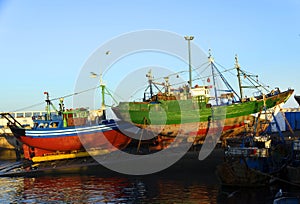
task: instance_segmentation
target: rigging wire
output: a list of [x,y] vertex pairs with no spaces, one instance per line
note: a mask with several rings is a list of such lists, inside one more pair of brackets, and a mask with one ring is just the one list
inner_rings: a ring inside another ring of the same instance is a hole
[[[259,88],[254,84],[252,83],[255,83],[260,85],[262,85],[258,87],[261,87],[267,91],[267,92],[271,91],[266,88],[266,87],[270,87],[269,86],[258,80],[258,79],[258,75],[252,74],[254,73],[247,72],[243,70],[239,69],[242,71],[243,76],[245,76],[246,77],[248,81],[244,80],[242,81],[246,84],[250,86],[252,86],[256,87],[257,90]],[[226,68],[220,64],[216,62],[215,62],[217,65],[226,70]],[[231,71],[228,72],[235,77],[236,77],[236,74],[231,72]],[[248,76],[255,76],[257,79],[257,80],[255,80]],[[232,69],[236,69],[237,68],[232,68]],[[230,68],[229,71],[230,70],[231,70]]]
[[43,105],[45,102],[44,101],[36,104],[21,108],[16,110],[10,111],[8,112],[18,112],[24,110],[29,109],[34,107]]
[[[160,80],[165,78],[166,77],[170,77],[176,75],[178,75],[183,73],[187,73],[190,71],[186,70],[183,70],[176,72],[168,75],[164,77],[155,78],[154,80]],[[192,69],[192,71],[195,71],[201,68],[203,67],[201,66],[203,66],[209,63],[210,62],[206,62]],[[200,72],[200,74],[202,73],[206,70],[202,70],[204,71]],[[199,76],[199,73],[195,72],[198,74]],[[207,68],[208,67],[204,68],[207,69]]]
[[[263,86],[259,86],[265,89],[266,91],[270,91],[265,87],[270,87],[263,83],[258,80],[259,79],[255,80],[247,76],[257,76],[250,73],[251,72],[246,72],[242,70],[242,74],[247,77],[248,81],[244,81],[244,83],[254,86],[254,87],[259,88],[254,83],[260,84]],[[192,69],[195,71],[201,68],[205,65],[207,65],[200,73],[196,72],[198,77],[193,79],[193,81],[200,80],[202,80],[213,76],[212,74],[204,76],[200,75],[205,72],[210,66],[209,62],[208,61]],[[102,85],[98,85],[98,86],[81,91],[66,95],[62,97],[56,97],[58,98],[51,99],[51,101],[55,101],[60,99],[63,98],[67,98],[84,93],[90,91],[94,90],[100,87]],[[216,76],[220,76],[222,72],[223,73],[228,72],[232,75],[236,77],[236,75],[230,71],[237,69],[234,67],[235,68],[230,68],[228,69],[223,66],[220,64],[214,61],[214,63],[215,63],[223,69],[223,71],[218,71],[221,72],[215,75]],[[39,103],[28,106],[12,111],[10,112],[16,112],[24,110],[43,105],[44,101]],[[183,70],[171,74],[166,76],[169,77],[185,73],[188,73],[188,70]],[[185,81],[181,82],[170,84],[172,86],[184,84],[187,82]],[[141,88],[135,91],[130,97],[131,98],[139,91],[140,91],[145,88],[141,86]],[[160,80],[166,78],[164,77],[159,77],[152,80]],[[120,99],[124,99],[122,97],[117,95]],[[114,92],[112,91],[108,89],[109,91]]]
[[[91,88],[81,91],[66,95],[62,97],[58,97],[53,99],[51,99],[51,101],[55,101],[60,99],[63,98],[68,98],[72,96],[77,95],[90,91],[94,90],[100,87],[102,85],[98,85],[98,86]],[[40,106],[44,104],[45,103],[44,101],[33,105],[27,106],[10,112],[16,112],[24,110],[38,106]]]

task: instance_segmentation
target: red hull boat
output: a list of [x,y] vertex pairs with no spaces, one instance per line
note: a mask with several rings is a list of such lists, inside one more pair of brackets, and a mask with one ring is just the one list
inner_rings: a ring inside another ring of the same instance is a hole
[[[126,147],[132,139],[125,135],[118,130],[119,129],[115,121],[111,120],[112,121],[104,121],[105,124],[99,124],[88,126],[72,127],[52,128],[35,128],[30,130],[22,128],[12,126],[10,127],[15,137],[28,146],[42,149],[52,151],[67,151],[97,148],[114,149],[112,148],[122,149]],[[39,122],[45,124],[45,121]]]
[[[25,158],[30,159],[36,156],[42,156],[46,154],[57,153],[68,153],[76,151],[88,150],[92,149],[105,150],[105,152],[110,152],[123,149],[131,142],[131,138],[121,132],[119,128],[126,129],[127,123],[117,123],[113,120],[106,120],[104,115],[104,119],[99,122],[99,120],[93,121],[89,120],[89,111],[86,109],[64,110],[62,99],[60,105],[60,110],[57,115],[54,114],[49,111],[43,116],[33,117],[34,125],[30,130],[25,128],[8,113],[2,113],[1,115],[9,121],[8,125],[16,138],[24,144],[24,154]],[[44,93],[47,94],[47,110],[50,110],[50,105],[52,105],[47,92]]]

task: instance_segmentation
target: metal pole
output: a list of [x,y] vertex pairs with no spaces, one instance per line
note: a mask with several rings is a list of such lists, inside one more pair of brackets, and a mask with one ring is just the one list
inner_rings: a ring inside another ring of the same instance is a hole
[[51,101],[50,103],[49,94],[48,92],[44,92],[44,93],[46,96],[46,100],[45,100],[47,105],[46,106],[46,111],[47,113],[45,117],[45,120],[50,120],[51,119],[50,114],[51,114],[50,107]]
[[102,102],[101,108],[103,113],[103,119],[106,120],[106,113],[105,98],[105,84],[103,82],[102,78],[102,74],[100,74],[100,84],[101,88]]
[[214,68],[215,69],[213,62],[213,59],[210,53],[209,55],[209,59],[211,66],[212,70],[213,84],[215,95],[215,97],[216,105],[220,105],[218,103],[218,96],[216,84],[216,77]]
[[240,67],[238,62],[238,58],[236,54],[235,59],[235,67],[237,70],[237,75],[238,81],[240,92],[240,97],[242,99],[240,99],[242,103],[243,96],[243,92],[241,79],[240,72]]
[[191,54],[190,41],[194,39],[194,36],[186,36],[184,37],[188,42],[188,47],[189,63],[189,83],[191,89],[192,87],[192,75],[191,60]]

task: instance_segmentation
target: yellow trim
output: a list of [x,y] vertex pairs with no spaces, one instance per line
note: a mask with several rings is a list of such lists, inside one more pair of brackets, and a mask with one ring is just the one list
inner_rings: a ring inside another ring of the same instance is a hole
[[92,150],[88,152],[81,152],[66,154],[49,155],[33,157],[32,160],[34,162],[38,162],[51,161],[55,160],[70,159],[82,157],[85,157],[94,156],[106,154],[110,152],[109,150]]

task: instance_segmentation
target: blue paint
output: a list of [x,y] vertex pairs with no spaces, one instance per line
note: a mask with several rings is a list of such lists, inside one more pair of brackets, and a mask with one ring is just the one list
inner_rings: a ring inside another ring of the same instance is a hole
[[[300,130],[300,112],[285,112],[285,116],[287,119],[290,125],[293,130]],[[287,123],[286,125],[286,129],[288,129]]]

